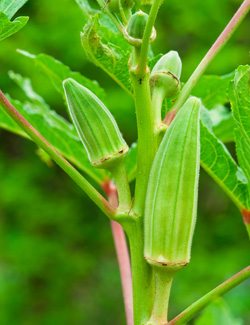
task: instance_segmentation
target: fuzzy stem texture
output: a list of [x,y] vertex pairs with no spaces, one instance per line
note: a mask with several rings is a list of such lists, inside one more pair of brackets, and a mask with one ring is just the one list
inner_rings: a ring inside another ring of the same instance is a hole
[[123,227],[125,230],[129,239],[132,268],[133,295],[134,313],[134,325],[141,325],[146,323],[149,318],[153,302],[152,275],[152,270],[149,265],[145,260],[143,254],[144,245],[143,238],[143,229],[142,218],[137,218],[132,221],[123,224]]
[[138,138],[138,154],[137,169],[136,186],[135,193],[134,210],[137,215],[143,215],[144,209],[145,200],[146,192],[151,165],[157,148],[157,141],[154,130],[154,113],[152,109],[150,92],[149,81],[149,71],[144,76],[140,75],[135,71],[131,70],[131,76],[134,92],[134,96],[136,111],[137,120]]
[[154,297],[154,301],[152,313],[150,319],[147,323],[146,325],[161,325],[167,323],[169,299],[172,285],[173,277],[173,272],[169,272],[163,268],[157,266],[153,268],[154,288],[155,292]]
[[115,163],[110,170],[114,179],[116,187],[118,194],[118,208],[119,212],[126,212],[130,210],[131,206],[131,196],[130,189],[127,177],[127,175],[124,163],[124,159],[121,159]]

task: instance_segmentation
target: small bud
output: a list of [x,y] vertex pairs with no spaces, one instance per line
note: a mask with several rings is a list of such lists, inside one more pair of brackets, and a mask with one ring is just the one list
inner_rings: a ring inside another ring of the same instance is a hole
[[154,160],[150,174],[146,200],[145,213],[145,239],[144,256],[149,263],[158,266],[164,267],[168,270],[174,270],[184,266],[189,263],[192,239],[196,220],[200,155],[199,143],[200,139],[199,134],[199,120],[201,103],[199,99],[191,97],[183,106],[170,126],[167,130]]
[[182,67],[182,63],[180,57],[176,51],[171,51],[166,54],[160,58],[153,68],[151,73],[150,80],[151,86],[153,90],[156,89],[160,91],[164,100],[164,97],[171,98],[177,95],[180,89],[180,79]]
[[144,33],[148,18],[148,15],[142,11],[140,10],[133,14],[130,19],[127,28],[127,32],[129,36],[135,39],[142,39]]
[[117,124],[114,118],[106,107],[95,94],[74,80],[70,78],[63,81],[63,85],[70,115],[80,138],[87,152],[91,164],[97,167],[104,168],[110,168],[112,163],[117,159],[123,157],[128,150],[128,147],[121,134]]

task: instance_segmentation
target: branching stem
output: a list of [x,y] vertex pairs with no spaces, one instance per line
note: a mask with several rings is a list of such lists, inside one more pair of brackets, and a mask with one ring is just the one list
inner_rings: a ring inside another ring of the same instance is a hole
[[190,320],[200,311],[204,308],[210,303],[218,297],[224,294],[245,280],[250,277],[250,266],[248,266],[227,280],[211,291],[195,302],[168,323],[168,325],[176,325],[185,324]]
[[118,161],[117,162],[110,170],[114,179],[118,194],[118,208],[119,212],[126,212],[130,210],[131,208],[131,194],[126,171],[124,163],[124,162],[123,158],[122,160]]
[[5,96],[3,92],[0,89],[0,102],[8,115],[25,131],[36,144],[49,154],[49,155],[72,179],[89,197],[108,217],[113,218],[115,210],[109,203],[78,171],[57,151],[37,130],[25,119],[9,101]]

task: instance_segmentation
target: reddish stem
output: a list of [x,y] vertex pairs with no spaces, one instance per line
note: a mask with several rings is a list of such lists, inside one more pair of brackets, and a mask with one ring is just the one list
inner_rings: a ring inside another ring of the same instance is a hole
[[243,220],[246,225],[249,225],[250,223],[250,210],[244,209],[241,211],[243,218]]
[[[130,260],[126,239],[123,229],[121,225],[115,221],[111,221],[111,226],[112,232],[118,263],[120,274],[124,302],[126,319],[127,325],[134,325],[133,318],[133,303],[132,284],[132,280]],[[111,205],[116,208],[118,205],[118,198],[117,191],[115,185],[110,181],[108,181],[103,184],[103,189],[106,194]]]
[[209,64],[228,41],[241,22],[247,14],[249,10],[250,6],[250,0],[244,0],[239,8],[234,15],[225,28],[208,51],[197,67],[192,74],[184,86],[174,106],[175,110],[178,111],[185,102],[190,94],[192,90],[206,69]]

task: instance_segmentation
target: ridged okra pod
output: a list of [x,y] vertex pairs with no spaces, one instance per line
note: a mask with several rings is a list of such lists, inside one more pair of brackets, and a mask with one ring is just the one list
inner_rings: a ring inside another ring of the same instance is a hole
[[124,157],[124,156],[128,150],[128,146],[123,138],[116,122],[112,115],[101,100],[93,93],[91,91],[74,80],[70,78],[64,81],[63,85],[70,115],[80,138],[86,150],[89,159],[92,165],[102,168],[110,168],[115,160]]
[[170,270],[174,270],[186,265],[190,259],[190,253],[193,234],[196,220],[200,156],[199,133],[199,121],[201,101],[198,98],[190,97],[181,109],[165,134],[154,161],[152,167],[150,175],[146,199],[145,212],[145,241],[144,256],[149,263]]

